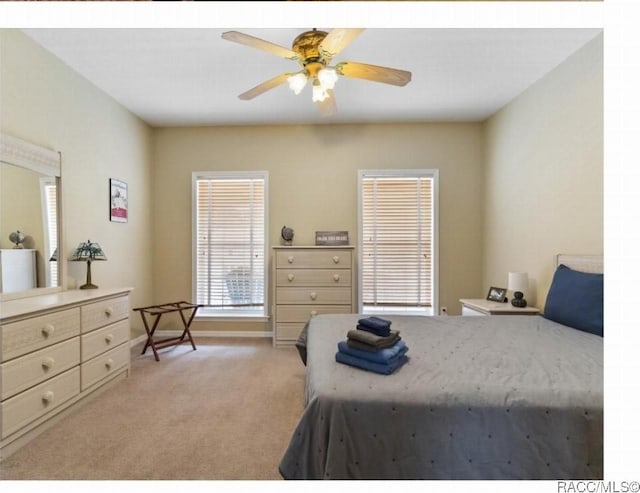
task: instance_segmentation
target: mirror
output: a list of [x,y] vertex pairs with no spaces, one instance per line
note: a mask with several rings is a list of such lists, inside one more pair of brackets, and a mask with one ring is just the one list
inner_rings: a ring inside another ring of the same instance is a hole
[[35,295],[47,292],[61,290],[62,275],[58,252],[62,251],[61,244],[59,187],[61,170],[59,153],[5,134],[0,134],[0,299],[4,300]]

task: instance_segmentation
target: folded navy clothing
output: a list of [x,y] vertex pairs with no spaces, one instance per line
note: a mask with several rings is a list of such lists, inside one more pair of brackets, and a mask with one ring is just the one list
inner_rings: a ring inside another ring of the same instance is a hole
[[389,330],[391,325],[391,321],[387,320],[374,316],[369,316],[371,317],[363,318],[358,320],[358,325],[371,329],[378,330]]
[[390,332],[390,328],[391,324],[390,322],[385,323],[376,321],[382,319],[376,319],[375,317],[371,317],[368,319],[360,319],[357,325],[357,329],[366,331],[382,336],[388,336]]
[[[383,337],[364,330],[352,329],[348,331],[347,338],[348,343],[354,343],[359,342],[354,346],[367,350],[365,349],[375,350],[390,347],[396,343],[400,338],[399,331],[395,330],[390,331],[389,335]],[[365,345],[369,346],[367,349],[360,346]]]
[[337,351],[335,355],[335,358],[337,362],[380,374],[389,375],[398,369],[408,361],[408,357],[404,354],[393,360],[387,364],[377,363]]
[[399,340],[396,344],[388,348],[381,349],[374,352],[361,350],[348,345],[347,341],[340,341],[338,344],[338,348],[339,352],[377,363],[388,364],[404,354],[408,351],[408,348],[403,340]]
[[390,329],[376,329],[364,326],[358,325],[357,325],[356,329],[365,332],[369,332],[376,335],[384,337],[388,336],[390,333]]

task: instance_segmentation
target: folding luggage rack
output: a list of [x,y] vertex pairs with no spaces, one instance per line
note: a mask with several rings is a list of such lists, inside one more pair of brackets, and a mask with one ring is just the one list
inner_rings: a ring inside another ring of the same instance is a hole
[[[185,301],[178,302],[168,303],[135,308],[132,310],[140,312],[147,336],[147,340],[141,354],[144,355],[149,346],[151,347],[156,361],[159,361],[157,350],[162,348],[181,344],[187,340],[191,343],[193,350],[197,350],[190,332],[190,326],[198,309],[203,305],[190,303]],[[184,329],[180,336],[166,338],[158,341],[154,340],[154,335],[163,314],[178,312],[182,321]],[[146,315],[155,318],[150,329]]]

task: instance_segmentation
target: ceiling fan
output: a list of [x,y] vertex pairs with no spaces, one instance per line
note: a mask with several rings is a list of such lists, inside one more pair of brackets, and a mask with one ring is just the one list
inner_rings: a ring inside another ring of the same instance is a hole
[[250,100],[286,82],[295,94],[299,94],[309,81],[312,86],[312,98],[322,115],[327,116],[336,112],[336,106],[333,90],[339,76],[362,79],[404,87],[411,79],[411,72],[392,68],[356,62],[344,61],[332,66],[330,63],[334,57],[350,44],[365,29],[355,28],[337,28],[327,32],[315,29],[301,33],[295,38],[290,49],[253,36],[236,31],[229,31],[222,34],[223,39],[266,51],[276,55],[299,63],[301,67],[300,71],[283,73],[258,85],[238,96],[243,100]]

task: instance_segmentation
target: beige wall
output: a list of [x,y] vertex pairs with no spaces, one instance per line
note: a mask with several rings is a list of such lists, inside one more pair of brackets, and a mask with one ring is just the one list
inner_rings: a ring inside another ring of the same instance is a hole
[[44,235],[43,212],[40,186],[40,175],[30,170],[6,164],[0,162],[0,248],[12,249],[16,246],[8,239],[11,233],[19,229],[25,236],[24,248],[36,249],[37,281],[37,286],[43,287],[46,285],[45,262],[49,259],[44,257]]
[[[596,39],[484,123],[224,127],[152,129],[18,31],[0,30],[0,130],[62,152],[63,231],[66,257],[81,240],[99,241],[110,260],[93,265],[94,282],[102,286],[133,286],[132,306],[191,298],[191,171],[260,169],[269,171],[270,188],[269,243],[278,245],[280,228],[285,224],[296,229],[295,244],[313,244],[315,230],[346,229],[357,244],[357,170],[365,168],[436,168],[440,170],[440,304],[448,307],[451,314],[459,314],[459,297],[483,297],[489,285],[505,286],[509,270],[528,270],[538,292],[528,299],[541,307],[551,278],[553,255],[559,252],[601,253],[603,240],[602,165],[602,38]],[[108,178],[119,178],[129,183],[130,219],[125,225],[108,221]],[[198,330],[268,330],[267,325],[235,323],[197,323]],[[86,265],[67,262],[70,284],[83,281]],[[141,325],[133,314],[134,335],[141,332]]]
[[[527,296],[530,302],[543,308],[553,272],[553,258],[556,253],[587,254],[603,254],[603,39],[601,35],[580,50],[513,101],[486,122],[486,152],[484,237],[483,288],[493,285],[506,287],[509,270],[527,271],[532,282],[533,292]],[[476,296],[486,294],[481,290]]]
[[15,246],[9,239],[9,234],[19,229],[25,236],[24,248],[42,248],[44,239],[43,220],[43,215],[40,185],[40,175],[30,170],[6,164],[0,162],[0,248],[11,248]]
[[[77,244],[88,239],[99,243],[107,254],[108,262],[95,262],[92,267],[93,282],[101,287],[124,286],[133,287],[132,306],[152,303],[153,224],[152,207],[151,129],[144,123],[56,58],[16,30],[0,30],[0,129],[6,133],[61,152],[62,156],[62,186],[64,257],[68,258]],[[129,183],[129,222],[125,224],[109,222],[109,179],[113,176]],[[84,283],[86,264],[67,261],[69,284]],[[141,332],[141,323],[133,317],[134,334]]]
[[[481,289],[483,182],[483,138],[481,124],[401,124],[397,125],[347,125],[178,128],[158,129],[154,132],[155,168],[154,194],[156,198],[155,219],[156,272],[154,298],[160,302],[191,298],[191,176],[193,171],[216,170],[267,170],[269,174],[269,245],[280,245],[280,230],[284,224],[295,229],[294,245],[313,245],[316,230],[348,230],[352,244],[357,244],[357,170],[369,168],[438,168],[440,172],[440,304],[448,306],[452,313],[459,310],[457,301],[461,293],[475,292]],[[197,329],[244,330],[269,330],[260,324],[201,323],[193,326]]]

